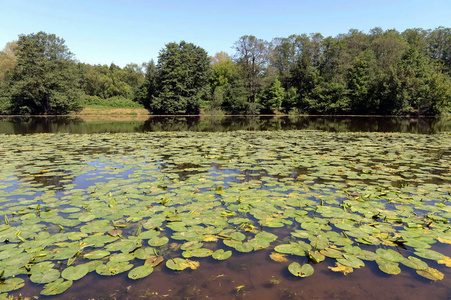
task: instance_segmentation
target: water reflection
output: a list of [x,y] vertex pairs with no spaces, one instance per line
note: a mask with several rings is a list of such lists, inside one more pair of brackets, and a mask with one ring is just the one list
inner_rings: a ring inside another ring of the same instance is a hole
[[113,133],[169,131],[193,131],[216,132],[241,130],[254,131],[279,130],[319,130],[333,132],[397,132],[431,134],[446,131],[451,131],[451,118],[432,118],[374,117],[324,116],[189,116],[152,116],[145,119],[141,117],[125,116],[120,119],[112,119],[107,116],[90,117],[76,116],[48,117],[16,117],[0,116],[0,133],[11,134],[58,133],[104,133],[108,132]]

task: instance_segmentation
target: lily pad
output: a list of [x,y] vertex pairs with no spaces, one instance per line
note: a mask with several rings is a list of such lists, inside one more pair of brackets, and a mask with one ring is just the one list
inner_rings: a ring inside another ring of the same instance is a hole
[[0,292],[8,292],[12,291],[17,290],[24,286],[25,283],[23,279],[21,278],[16,278],[12,277],[14,278],[9,278],[5,280],[1,285],[0,283]]
[[60,273],[58,270],[54,269],[48,269],[50,270],[45,270],[41,272],[37,272],[32,274],[30,277],[30,281],[40,284],[49,283],[53,281],[54,281],[60,277]]
[[139,266],[133,269],[128,273],[128,277],[131,279],[135,279],[134,280],[146,277],[152,273],[154,269],[151,266],[147,265],[141,265],[143,266]]
[[421,276],[434,281],[438,280],[442,280],[444,278],[444,274],[437,270],[433,268],[429,267],[426,267],[428,268],[416,270],[417,274],[418,274]]
[[232,256],[232,251],[226,251],[222,249],[217,249],[212,255],[213,258],[217,260],[223,260],[227,259]]
[[45,285],[43,290],[41,292],[42,295],[46,295],[46,296],[62,294],[64,292],[70,287],[72,286],[73,282],[72,280],[65,280],[62,278],[60,278],[56,280]]
[[164,258],[161,256],[155,256],[145,260],[145,265],[147,265],[154,268],[159,265],[164,261]]
[[290,273],[298,277],[306,277],[310,276],[314,273],[314,269],[311,265],[307,264],[302,265],[302,267],[299,263],[295,262],[292,262],[288,267],[288,271],[289,269]]
[[155,247],[164,245],[168,243],[169,239],[166,237],[165,236],[161,237],[156,236],[148,240],[148,244]]
[[334,267],[329,266],[328,268],[335,272],[340,272],[346,275],[353,272],[354,269],[351,267],[343,265],[338,262],[336,262],[336,266]]
[[199,262],[195,261],[187,260],[189,259],[173,258],[175,259],[171,259],[167,260],[166,265],[169,269],[181,271],[187,268],[196,269],[199,267]]
[[385,273],[392,275],[396,275],[401,273],[401,269],[399,267],[398,263],[396,262],[389,261],[381,258],[377,258],[379,259],[376,259],[376,263],[377,263],[380,270]]
[[63,273],[62,271],[61,276],[65,279],[74,281],[82,278],[89,272],[89,268],[87,265],[83,264],[73,267],[71,266],[63,270]]
[[85,254],[83,257],[86,259],[92,259],[90,260],[96,259],[100,259],[105,257],[111,254],[109,253],[111,252],[104,250],[96,250]]

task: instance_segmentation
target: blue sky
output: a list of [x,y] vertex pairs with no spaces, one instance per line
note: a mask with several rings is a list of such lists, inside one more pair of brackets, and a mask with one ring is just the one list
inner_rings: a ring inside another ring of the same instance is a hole
[[67,45],[79,61],[92,64],[107,64],[114,63],[122,67],[129,63],[143,63],[152,59],[157,60],[158,53],[167,43],[185,40],[203,48],[212,56],[221,50],[234,55],[233,45],[242,35],[254,35],[259,38],[269,41],[276,37],[286,37],[292,34],[313,33],[318,32],[326,36],[333,36],[347,32],[352,28],[366,32],[375,27],[402,31],[408,28],[434,29],[440,26],[451,27],[451,0],[377,0],[309,0],[296,1],[286,0],[261,0],[257,1],[241,0],[216,1],[212,0],[183,1],[167,0],[156,1],[134,0],[121,1],[117,0],[0,0],[0,48],[4,47],[6,43],[17,39],[19,34],[27,34],[42,31],[55,34],[65,40]]

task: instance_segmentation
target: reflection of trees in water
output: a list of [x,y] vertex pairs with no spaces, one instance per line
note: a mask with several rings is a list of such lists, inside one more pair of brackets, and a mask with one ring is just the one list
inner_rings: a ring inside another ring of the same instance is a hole
[[242,130],[248,131],[285,130],[319,130],[333,132],[400,132],[429,134],[438,132],[451,131],[451,118],[436,118],[432,117],[418,118],[393,117],[337,116],[276,116],[151,116],[145,121],[108,121],[86,121],[77,117],[6,117],[0,118],[0,133],[15,134],[48,133],[64,132],[71,133],[106,133],[176,131],[219,132]]
[[52,189],[56,188],[60,189],[64,187],[64,186],[73,182],[74,178],[71,173],[64,170],[54,170],[57,172],[63,172],[68,175],[56,175],[48,176],[44,173],[39,172],[35,174],[30,174],[27,176],[22,175],[17,177],[22,180],[45,187],[51,187]]
[[15,116],[13,117],[2,118],[0,124],[1,128],[0,129],[0,133],[17,134],[49,133],[58,132],[70,132],[70,129],[74,127],[83,122],[82,118],[70,116],[55,116],[47,117]]
[[44,165],[40,164],[40,160],[30,156],[30,161],[16,167],[20,175],[17,176],[19,180],[41,186],[62,189],[65,185],[70,184],[76,179],[72,172],[65,169],[66,163],[64,157],[58,156],[47,158]]

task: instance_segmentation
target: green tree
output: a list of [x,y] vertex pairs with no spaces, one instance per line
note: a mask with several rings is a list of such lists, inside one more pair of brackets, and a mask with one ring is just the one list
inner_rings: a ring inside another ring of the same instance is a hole
[[0,87],[6,85],[7,82],[9,78],[9,76],[11,72],[14,68],[17,63],[16,55],[15,54],[17,47],[17,42],[13,41],[15,42],[10,42],[6,44],[6,45],[2,51],[0,51]]
[[160,51],[157,67],[158,71],[157,86],[157,90],[156,95],[151,97],[150,102],[148,106],[153,113],[160,114],[198,114],[200,109],[201,102],[205,101],[208,97],[210,92],[209,81],[211,70],[209,57],[204,49],[193,44],[182,41],[179,43],[168,43],[164,49]]
[[0,53],[0,114],[11,114],[11,100],[9,96],[9,90],[7,86],[11,76],[12,71],[16,65],[17,61],[15,53],[17,48],[17,41],[7,43],[3,50]]
[[153,60],[149,62],[144,64],[145,71],[144,78],[143,82],[135,91],[133,100],[143,105],[146,109],[150,109],[150,105],[153,97],[157,95],[157,87],[158,71],[156,66]]
[[349,70],[348,79],[348,86],[351,110],[352,113],[357,114],[376,114],[379,104],[379,99],[373,96],[374,94],[375,83],[377,78],[377,72],[375,56],[371,49],[367,49],[358,55],[354,60],[353,64]]
[[279,110],[282,108],[282,104],[285,97],[285,90],[282,86],[280,81],[276,78],[272,84],[266,89],[264,91],[262,97],[261,95],[260,103],[265,109],[270,111],[273,110]]
[[247,104],[247,100],[249,93],[245,87],[244,80],[242,76],[243,73],[240,66],[231,59],[227,53],[221,52],[215,55],[211,60],[212,66],[211,84],[212,92],[212,98],[208,108],[209,110],[214,111],[219,109],[227,113],[234,114],[239,114],[246,111]]
[[257,95],[260,91],[263,84],[263,80],[265,76],[269,61],[269,46],[267,42],[252,35],[244,35],[235,43],[236,57],[237,64],[242,68],[246,82],[250,91],[249,103],[255,103],[257,99]]
[[79,87],[80,75],[73,59],[73,55],[66,46],[64,40],[52,34],[48,34],[43,32],[39,32],[35,34],[20,35],[17,44],[16,57],[17,55],[17,64],[12,73],[10,84],[10,94],[13,113],[22,114],[62,114],[79,109],[78,101],[81,95],[81,91]]
[[429,56],[439,62],[443,67],[444,71],[451,75],[451,28],[439,27],[433,30],[429,30],[426,37]]

